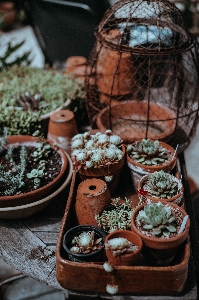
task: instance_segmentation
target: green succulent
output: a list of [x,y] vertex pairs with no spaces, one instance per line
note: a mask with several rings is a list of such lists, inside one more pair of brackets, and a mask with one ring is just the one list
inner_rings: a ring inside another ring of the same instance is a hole
[[167,198],[165,199],[171,198],[176,195],[178,194],[180,188],[179,186],[180,182],[179,181],[176,177],[169,173],[167,173],[162,170],[161,171],[157,171],[149,175],[147,180],[143,183],[143,188],[150,196],[155,197],[162,198],[160,199]]
[[139,211],[138,215],[137,216],[137,220],[141,225],[144,230],[149,231],[154,235],[158,237],[161,236],[169,237],[171,233],[175,233],[177,230],[177,223],[174,216],[173,217],[172,211],[169,205],[164,205],[160,202],[156,202],[158,203],[152,203],[145,205],[143,209]]
[[152,165],[150,166],[161,164],[165,162],[168,158],[168,150],[160,145],[158,140],[154,141],[153,141],[149,139],[142,139],[142,141],[141,142],[137,141],[133,144],[132,145],[128,145],[127,150],[128,155],[134,160],[139,163],[146,165]]
[[[64,74],[63,72],[54,70],[49,68],[43,69],[35,67],[20,65],[14,65],[1,71],[0,73],[0,94],[1,100],[0,109],[0,135],[3,135],[2,129],[7,126],[9,135],[22,134],[33,135],[35,131],[41,132],[42,130],[40,123],[41,117],[53,111],[59,107],[64,107],[66,101],[70,103],[68,109],[72,110],[77,117],[77,113],[81,122],[83,111],[83,105],[85,101],[83,84],[78,79],[74,79],[72,75]],[[71,104],[75,101],[75,105]]]

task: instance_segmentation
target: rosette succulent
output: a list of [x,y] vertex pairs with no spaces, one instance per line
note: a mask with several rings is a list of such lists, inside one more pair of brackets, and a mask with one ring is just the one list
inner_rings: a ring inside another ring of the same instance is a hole
[[165,198],[168,199],[173,197],[178,194],[181,189],[182,184],[181,183],[176,177],[169,173],[167,173],[162,170],[150,174],[145,182],[144,181],[143,187],[144,191],[147,191],[147,194],[153,197],[159,198],[161,199]]
[[98,132],[95,134],[90,134],[88,131],[82,134],[78,134],[73,137],[71,141],[71,158],[73,163],[74,169],[78,170],[83,167],[85,169],[94,167],[94,168],[115,163],[122,159],[122,152],[121,147],[122,141],[119,136],[113,134],[111,130],[108,130],[104,133]]
[[157,237],[166,236],[164,237],[169,237],[171,233],[175,233],[177,230],[177,225],[178,225],[174,216],[173,216],[171,207],[168,205],[164,205],[160,202],[156,202],[158,203],[152,203],[145,205],[143,209],[140,210],[137,216],[136,220],[141,227],[144,231],[149,232],[153,235]]
[[89,231],[87,232],[83,232],[79,235],[74,237],[71,243],[71,246],[70,251],[77,254],[85,254],[93,252],[101,248],[102,246],[102,238],[95,238],[95,232],[93,231]]
[[105,245],[105,249],[110,249],[114,256],[118,256],[124,254],[130,253],[135,251],[138,250],[138,246],[137,246],[133,244],[125,238],[121,237],[116,237],[118,238],[113,238],[109,240],[108,241]]
[[153,141],[149,139],[142,139],[142,141],[141,142],[137,141],[133,144],[132,145],[128,145],[127,150],[128,155],[134,160],[138,163],[140,163],[146,165],[156,165],[164,163],[168,158],[168,150],[160,145],[159,140]]

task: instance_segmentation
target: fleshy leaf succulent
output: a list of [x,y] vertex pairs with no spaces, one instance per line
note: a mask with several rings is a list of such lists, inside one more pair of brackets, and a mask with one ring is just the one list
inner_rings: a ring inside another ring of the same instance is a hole
[[149,165],[153,166],[154,165],[158,165],[164,163],[168,158],[168,150],[160,145],[159,140],[153,141],[149,139],[142,139],[142,141],[141,142],[137,141],[133,144],[132,145],[128,145],[127,150],[128,155],[134,160],[138,163],[144,164],[145,165]]
[[85,169],[93,167],[97,168],[97,167],[111,164],[117,162],[122,159],[122,152],[121,147],[122,141],[119,136],[113,134],[111,130],[108,130],[104,133],[97,132],[96,134],[90,134],[88,131],[82,134],[78,134],[73,137],[71,141],[71,158],[73,163],[74,169],[78,170],[83,167]]
[[110,249],[114,256],[118,256],[124,254],[130,253],[138,250],[138,246],[135,245],[129,241],[125,238],[121,237],[116,237],[118,238],[113,238],[108,240],[108,241],[105,245],[105,249]]
[[144,183],[143,188],[150,196],[159,198],[164,199],[162,198],[168,199],[173,197],[179,193],[180,189],[181,183],[176,177],[169,173],[167,173],[162,170],[161,171],[157,171],[149,175],[147,180]]
[[169,237],[171,233],[175,233],[177,230],[177,223],[175,217],[173,216],[172,211],[169,205],[165,205],[160,202],[156,202],[158,203],[152,203],[145,205],[143,209],[139,211],[138,215],[137,216],[137,220],[145,231],[150,231],[152,235],[154,235],[158,237],[162,236]]
[[74,237],[71,243],[71,246],[70,251],[74,253],[85,254],[93,252],[101,248],[102,246],[102,238],[95,238],[95,232],[93,231],[87,231],[89,232],[84,232],[80,233],[80,235]]
[[119,203],[120,198],[116,198],[112,200],[113,204],[113,206],[109,207],[112,209],[104,209],[101,214],[96,214],[95,218],[99,227],[100,227],[109,233],[119,229],[125,230],[129,230],[131,226],[131,219],[133,211],[133,209],[130,204],[129,200],[126,197],[125,202],[121,203]]

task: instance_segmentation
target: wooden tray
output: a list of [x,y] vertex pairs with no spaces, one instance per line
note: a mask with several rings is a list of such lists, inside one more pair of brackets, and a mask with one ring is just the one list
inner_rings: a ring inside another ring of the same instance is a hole
[[[102,265],[104,263],[83,263],[73,262],[69,260],[62,247],[63,236],[66,231],[73,226],[77,225],[75,218],[75,203],[77,187],[80,182],[79,175],[75,173],[73,173],[70,191],[61,227],[59,234],[56,252],[56,277],[61,286],[69,290],[87,292],[106,293],[106,285],[111,284],[114,276],[114,283],[119,286],[119,294],[128,294],[126,293],[145,295],[176,295],[182,291],[186,282],[188,271],[188,265],[190,254],[190,244],[188,240],[181,247],[177,256],[178,258],[172,266],[164,267],[151,266],[144,260],[137,266],[119,266],[115,269],[114,274],[105,272]],[[121,175],[120,182],[116,196],[127,197],[136,205],[138,201],[137,195],[133,189],[130,176],[128,169],[124,168]]]

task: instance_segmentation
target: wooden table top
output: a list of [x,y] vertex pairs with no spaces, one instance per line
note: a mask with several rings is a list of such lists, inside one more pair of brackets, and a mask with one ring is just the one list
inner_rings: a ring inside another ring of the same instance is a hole
[[[1,239],[0,246],[0,250],[5,261],[21,272],[41,282],[43,282],[55,288],[63,289],[56,280],[56,261],[55,254],[57,241],[61,223],[64,213],[68,195],[70,184],[59,196],[59,197],[49,204],[49,206],[42,211],[32,216],[23,219],[15,220],[0,220],[0,235]],[[148,300],[163,299],[167,300],[174,299],[198,299],[197,294],[197,287],[194,269],[194,263],[192,259],[190,259],[188,277],[185,289],[177,296],[141,296],[137,295],[119,296],[114,296],[114,299],[133,299],[144,299]],[[91,293],[91,298],[104,299],[112,299],[113,296],[105,294],[95,294]],[[69,299],[76,297],[76,299],[81,299],[81,295],[86,295],[72,291],[67,291]],[[89,295],[85,298],[89,300]]]

